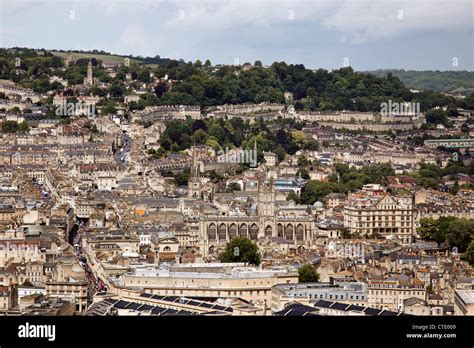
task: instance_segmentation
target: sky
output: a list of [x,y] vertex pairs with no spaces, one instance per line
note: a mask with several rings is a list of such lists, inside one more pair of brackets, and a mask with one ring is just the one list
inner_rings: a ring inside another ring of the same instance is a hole
[[213,64],[241,64],[258,60],[269,66],[274,60],[304,65],[308,68],[336,69],[350,65],[356,70],[393,69],[434,70],[474,70],[474,0],[261,0],[76,0],[0,0],[0,46],[74,50],[89,50],[96,49],[118,54],[165,57],[190,61],[210,59]]

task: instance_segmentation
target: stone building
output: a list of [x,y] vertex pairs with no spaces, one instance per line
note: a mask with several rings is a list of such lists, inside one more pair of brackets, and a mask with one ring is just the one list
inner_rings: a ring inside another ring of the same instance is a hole
[[398,197],[385,194],[366,194],[358,193],[349,197],[344,209],[344,225],[352,233],[357,233],[361,236],[384,237],[396,237],[404,244],[411,243],[414,232],[413,206],[411,197]]
[[223,215],[210,215],[201,217],[200,222],[200,232],[203,242],[203,252],[205,256],[210,253],[212,253],[220,246],[224,245],[233,238],[237,236],[244,236],[254,240],[266,237],[282,237],[293,242],[297,245],[310,245],[316,236],[316,231],[314,225],[315,216],[310,208],[302,214],[297,214],[292,211],[285,213],[284,209],[277,206],[276,201],[276,193],[274,179],[267,180],[267,184],[261,177],[258,182],[258,187],[257,202],[252,205],[246,212],[238,211],[232,211],[224,212]]

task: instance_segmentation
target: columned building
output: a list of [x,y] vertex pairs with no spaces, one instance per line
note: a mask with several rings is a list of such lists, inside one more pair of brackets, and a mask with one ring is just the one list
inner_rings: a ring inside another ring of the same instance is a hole
[[255,241],[261,238],[270,237],[281,237],[293,242],[296,245],[304,245],[309,246],[317,234],[314,225],[314,217],[310,209],[302,214],[286,214],[277,207],[276,200],[274,180],[270,179],[267,185],[260,179],[258,183],[258,192],[257,201],[250,212],[234,214],[203,216],[200,221],[200,233],[204,246],[203,251],[204,257],[212,253],[218,248],[224,245],[233,238],[239,236],[244,236]]

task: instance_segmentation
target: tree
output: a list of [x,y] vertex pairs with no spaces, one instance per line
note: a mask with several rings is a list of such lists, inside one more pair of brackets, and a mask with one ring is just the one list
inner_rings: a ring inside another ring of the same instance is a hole
[[467,261],[472,266],[474,266],[474,241],[471,241],[468,248],[467,248],[466,252],[463,256],[463,260]]
[[293,201],[297,204],[299,204],[300,200],[300,198],[294,191],[290,191],[287,196],[286,199],[288,201]]
[[344,184],[335,182],[322,182],[314,180],[310,180],[303,189],[301,195],[301,204],[312,204],[323,199],[327,195],[331,193],[344,193],[348,190]]
[[426,123],[430,123],[435,125],[440,124],[446,125],[448,122],[448,120],[446,116],[446,112],[441,109],[431,109],[426,112]]
[[154,89],[156,96],[160,98],[163,94],[167,92],[169,88],[167,83],[162,81],[156,85]]
[[307,263],[302,266],[298,269],[299,277],[299,282],[302,283],[317,282],[319,279],[319,275],[316,271],[314,266],[311,264]]
[[174,180],[177,187],[178,186],[183,186],[187,184],[189,180],[190,174],[190,173],[189,169],[187,169],[175,176]]
[[285,159],[286,155],[285,149],[280,145],[278,145],[274,150],[274,152],[277,156],[279,162],[283,161]]
[[418,227],[417,231],[423,240],[424,239],[433,239],[437,231],[437,223],[434,219],[430,218],[422,218],[420,221],[420,227]]
[[309,162],[307,158],[303,155],[302,155],[298,157],[297,163],[298,167],[307,167],[309,164]]
[[302,176],[300,177],[305,180],[309,180],[310,178],[310,176],[308,170],[305,168],[300,168],[297,173],[298,176]]
[[453,186],[449,189],[449,193],[450,193],[454,195],[456,195],[459,190],[460,186],[459,185],[458,180],[456,180]]
[[25,132],[29,130],[28,126],[26,122],[18,123],[15,121],[4,121],[2,125],[2,130],[4,133],[8,133]]
[[459,252],[464,252],[468,247],[474,235],[474,221],[461,218],[450,217],[441,217],[437,220],[426,218],[420,220],[420,227],[418,228],[418,232],[423,239],[433,240],[439,244],[442,243],[446,243],[453,247],[457,247]]
[[314,151],[318,151],[319,149],[319,144],[316,140],[310,139],[303,145],[303,149],[308,150]]
[[226,244],[225,250],[219,257],[220,262],[230,262],[232,263],[243,262],[255,265],[257,266],[260,265],[261,259],[259,251],[257,245],[249,239],[245,237],[235,237]]
[[228,191],[231,192],[237,191],[241,191],[241,188],[239,183],[233,182],[228,185]]
[[341,237],[344,239],[351,239],[352,236],[351,235],[350,231],[346,228],[344,228],[341,232]]

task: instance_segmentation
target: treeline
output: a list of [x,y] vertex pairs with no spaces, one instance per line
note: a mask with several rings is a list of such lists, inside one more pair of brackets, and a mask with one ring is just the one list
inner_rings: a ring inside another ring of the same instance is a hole
[[19,123],[15,121],[5,121],[2,123],[2,127],[1,129],[3,133],[9,133],[26,132],[30,129],[29,128],[26,122],[23,122]]
[[452,247],[456,247],[460,253],[467,250],[474,236],[474,221],[461,218],[456,218],[451,216],[449,217],[441,217],[437,220],[429,218],[422,218],[420,221],[420,226],[417,231],[423,239],[432,240],[438,243],[438,244],[445,243]]
[[[474,175],[474,161],[470,161],[466,166],[463,161],[449,161],[447,165],[444,168],[439,165],[441,164],[428,164],[422,163],[419,170],[409,175],[415,178],[417,182],[417,186],[424,188],[438,189],[442,178],[446,175],[455,180],[457,174],[463,174]],[[451,193],[455,194],[460,187],[456,184]]]
[[331,110],[380,111],[380,104],[390,99],[394,102],[419,102],[422,111],[441,105],[456,105],[454,98],[446,97],[438,93],[427,92],[416,94],[411,93],[398,78],[390,74],[383,77],[378,77],[357,72],[349,67],[329,72],[323,69],[314,71],[307,69],[302,65],[289,65],[282,62],[274,63],[268,68],[256,66],[246,70],[238,66],[225,66],[213,71],[188,63],[176,69],[184,79],[172,89],[174,100],[184,100],[203,107],[213,105],[269,102],[284,103],[284,92],[288,91],[292,93],[294,105],[297,110],[327,111]]
[[459,71],[420,71],[393,69],[379,69],[381,70],[369,71],[368,73],[380,77],[390,73],[396,76],[409,88],[416,89],[429,90],[441,92],[449,92],[458,89],[460,93],[466,95],[474,91],[474,72],[465,70]]
[[[242,66],[212,66],[210,61],[185,62],[181,60],[163,59],[158,56],[151,58],[129,57],[153,64],[146,65],[131,61],[130,66],[120,66],[115,77],[110,77],[100,65],[100,60],[94,61],[94,76],[100,80],[112,84],[107,88],[92,88],[86,92],[102,96],[108,95],[117,103],[123,102],[123,98],[130,88],[141,89],[143,84],[153,81],[152,75],[158,78],[169,77],[154,86],[154,90],[144,94],[138,103],[132,104],[131,109],[142,109],[147,106],[155,105],[178,104],[198,105],[202,108],[215,105],[270,102],[285,103],[285,92],[291,92],[295,109],[300,110],[324,111],[337,110],[369,111],[378,112],[381,104],[390,100],[394,102],[419,102],[422,112],[437,106],[457,107],[461,102],[434,92],[412,93],[406,88],[401,80],[392,73],[379,76],[358,72],[349,67],[328,71],[323,69],[313,70],[307,69],[301,64],[287,64],[283,62],[275,62],[269,68],[262,67],[259,62]],[[63,62],[60,58],[47,51],[42,50],[38,51],[26,49],[0,49],[0,76],[17,82],[38,92],[62,88],[58,83],[49,84],[48,77],[52,75],[61,76],[73,84],[81,83],[86,75],[87,59],[79,59],[76,63],[62,71]],[[18,56],[22,60],[22,74],[16,74],[15,60]],[[131,74],[131,79],[125,84],[127,74]],[[105,54],[102,50],[96,53]]]
[[287,153],[292,155],[301,149],[308,149],[318,147],[314,140],[307,139],[301,129],[304,125],[292,119],[280,119],[274,124],[267,123],[261,119],[251,125],[248,120],[244,121],[239,116],[229,120],[209,118],[197,120],[188,118],[184,121],[180,120],[174,120],[166,122],[166,128],[160,139],[160,148],[157,152],[151,153],[155,157],[160,157],[170,152],[178,152],[190,148],[193,144],[211,146],[215,151],[240,147],[246,149],[252,149],[257,145],[258,160],[262,161],[262,152],[271,151],[276,153],[280,161],[284,159]]
[[395,174],[389,163],[371,165],[358,169],[353,166],[351,167],[345,164],[338,163],[334,166],[336,167],[337,176],[331,177],[329,182],[323,182],[315,180],[310,180],[303,189],[300,196],[293,193],[289,194],[287,199],[292,200],[300,204],[313,204],[317,201],[322,201],[327,194],[336,193],[345,193],[362,188],[365,184],[376,183],[384,185],[387,183],[386,177]]
[[0,79],[10,80],[20,84],[24,87],[33,89],[35,92],[44,93],[53,89],[49,81],[49,76],[51,76],[53,71],[63,66],[62,59],[45,50],[39,51],[25,48],[11,49],[0,48]]

